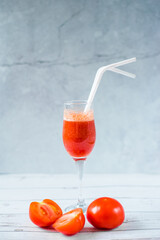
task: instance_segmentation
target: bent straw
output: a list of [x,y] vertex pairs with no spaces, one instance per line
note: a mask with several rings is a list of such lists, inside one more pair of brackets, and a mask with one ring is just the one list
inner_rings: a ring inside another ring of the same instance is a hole
[[131,78],[135,78],[136,76],[137,75],[124,71],[117,68],[113,68],[108,70],[110,71],[121,74],[122,75],[127,76]]
[[84,112],[87,112],[89,110],[93,100],[98,87],[102,77],[105,71],[107,71],[107,70],[115,72],[129,77],[133,78],[137,77],[134,74],[126,72],[116,68],[117,67],[125,65],[136,61],[136,58],[133,58],[129,59],[115,63],[105,66],[99,68],[96,73],[94,81],[92,86],[91,91],[88,98],[86,106],[84,110]]

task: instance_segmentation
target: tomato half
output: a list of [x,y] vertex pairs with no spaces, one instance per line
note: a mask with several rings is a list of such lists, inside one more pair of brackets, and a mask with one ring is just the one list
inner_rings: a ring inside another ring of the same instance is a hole
[[55,222],[62,214],[62,211],[60,207],[53,201],[49,199],[46,199],[41,202],[33,202],[30,204],[29,211],[29,216],[32,222],[40,227],[45,227],[49,226]]
[[75,209],[66,213],[63,215],[52,225],[54,229],[66,235],[73,235],[79,232],[83,229],[85,222],[85,218],[83,212],[81,208],[76,208],[78,209]]
[[103,197],[93,201],[88,207],[86,215],[88,220],[95,228],[106,229],[112,229],[117,227],[123,223],[125,216],[124,210],[121,204],[116,200],[112,198],[104,197]]
[[44,199],[43,202],[44,203],[45,203],[52,207],[53,210],[56,215],[56,219],[57,219],[62,216],[63,213],[62,210],[58,204],[52,200],[48,199]]

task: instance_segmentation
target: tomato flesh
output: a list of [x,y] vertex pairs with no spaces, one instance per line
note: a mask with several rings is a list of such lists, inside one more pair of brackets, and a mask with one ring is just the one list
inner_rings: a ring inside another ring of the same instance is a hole
[[88,207],[86,215],[88,220],[95,228],[104,229],[112,229],[117,227],[123,223],[125,216],[124,210],[121,204],[116,200],[112,198],[104,197],[103,197],[93,201]]
[[56,219],[57,219],[61,216],[62,216],[63,213],[62,210],[57,203],[52,200],[48,199],[44,199],[43,202],[44,203],[45,203],[52,207],[53,210],[56,215]]
[[83,212],[81,208],[76,208],[78,209],[75,209],[66,213],[63,215],[52,225],[54,229],[66,235],[73,235],[79,232],[83,229],[85,222],[85,218]]
[[62,214],[62,210],[61,209],[54,201],[47,199],[46,199],[41,202],[33,202],[30,204],[29,211],[29,216],[32,222],[38,226],[41,227],[47,227],[54,223]]

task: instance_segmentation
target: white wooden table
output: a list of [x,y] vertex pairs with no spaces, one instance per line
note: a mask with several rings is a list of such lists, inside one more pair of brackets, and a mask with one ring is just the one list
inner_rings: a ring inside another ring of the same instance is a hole
[[0,240],[34,240],[79,239],[101,239],[99,240],[108,239],[160,239],[160,176],[156,175],[84,175],[84,196],[88,204],[93,200],[99,197],[106,196],[115,198],[121,202],[124,207],[126,215],[125,222],[119,227],[110,231],[99,231],[94,228],[86,221],[85,228],[78,234],[71,237],[67,237],[54,231],[48,231],[35,226],[29,219],[28,212],[28,208],[31,201],[41,201],[42,199],[49,198],[55,201],[63,208],[76,201],[78,192],[77,191],[77,180],[75,175],[23,175],[12,175],[0,175]]

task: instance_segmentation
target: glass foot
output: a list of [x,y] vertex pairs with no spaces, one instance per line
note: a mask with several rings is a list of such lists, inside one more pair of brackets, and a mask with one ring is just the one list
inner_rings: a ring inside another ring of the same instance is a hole
[[86,214],[87,206],[86,204],[85,201],[80,201],[82,202],[78,201],[77,204],[74,204],[69,206],[64,209],[64,211],[65,213],[74,209],[78,208],[82,208],[84,214],[85,212]]

